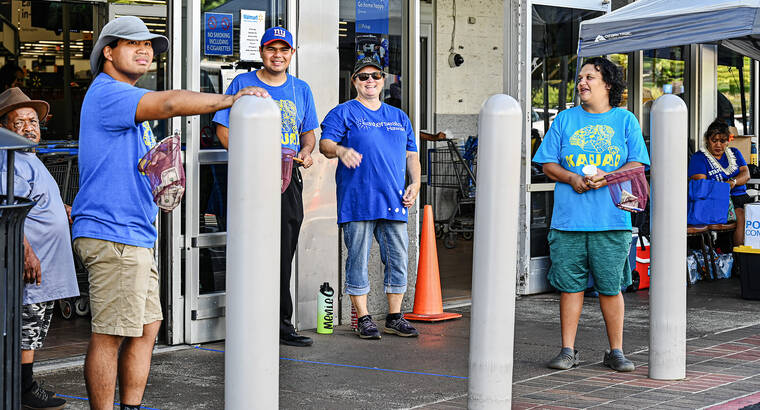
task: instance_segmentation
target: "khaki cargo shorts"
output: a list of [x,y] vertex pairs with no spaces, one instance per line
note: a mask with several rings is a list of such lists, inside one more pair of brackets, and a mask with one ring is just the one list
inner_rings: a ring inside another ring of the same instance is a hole
[[73,247],[89,272],[89,293],[92,318],[91,326],[94,333],[131,337],[141,337],[143,333],[143,325],[162,320],[158,271],[153,258],[153,249],[128,245],[109,241],[90,238],[75,238]]

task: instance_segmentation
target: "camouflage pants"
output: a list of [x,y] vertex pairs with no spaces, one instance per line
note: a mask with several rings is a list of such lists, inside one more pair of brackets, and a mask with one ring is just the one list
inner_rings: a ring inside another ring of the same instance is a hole
[[22,310],[22,331],[21,350],[36,350],[42,347],[44,341],[47,335],[54,309],[55,301],[51,301],[33,304],[23,305]]

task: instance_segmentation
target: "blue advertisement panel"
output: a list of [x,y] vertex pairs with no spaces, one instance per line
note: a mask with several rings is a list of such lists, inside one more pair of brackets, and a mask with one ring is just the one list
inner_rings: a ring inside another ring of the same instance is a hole
[[207,12],[204,19],[205,23],[204,26],[205,30],[204,43],[204,54],[209,55],[228,56],[233,54],[233,15],[225,13],[214,13]]
[[388,34],[389,4],[389,0],[356,0],[356,21],[355,32],[360,33]]

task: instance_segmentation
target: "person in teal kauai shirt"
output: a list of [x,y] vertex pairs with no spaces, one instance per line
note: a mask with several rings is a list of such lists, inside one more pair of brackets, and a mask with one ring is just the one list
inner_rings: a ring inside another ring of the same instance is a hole
[[[552,264],[548,276],[550,282],[560,293],[560,314],[562,350],[547,366],[557,369],[568,369],[579,364],[580,360],[574,344],[589,274],[593,274],[594,286],[599,293],[600,305],[605,320],[610,349],[605,353],[603,364],[618,371],[634,371],[635,365],[622,352],[624,303],[620,288],[631,284],[631,271],[628,265],[628,256],[632,237],[630,214],[615,207],[602,176],[610,172],[649,164],[649,158],[638,121],[631,112],[618,107],[625,85],[619,68],[605,58],[592,58],[584,63],[576,84],[582,105],[559,112],[532,161],[543,163],[544,174],[556,182],[551,229],[548,237]],[[584,177],[582,170],[585,165],[595,165],[598,173],[590,178]]]

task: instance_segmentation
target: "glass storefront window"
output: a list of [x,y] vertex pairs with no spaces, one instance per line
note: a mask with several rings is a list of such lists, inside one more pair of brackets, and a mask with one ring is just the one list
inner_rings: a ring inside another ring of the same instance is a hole
[[[89,67],[89,57],[93,45],[94,9],[101,6],[87,3],[36,1],[24,1],[2,10],[2,18],[15,29],[18,36],[18,48],[7,44],[3,44],[2,51],[5,66],[0,75],[13,74],[11,67],[18,68],[18,80],[14,83],[7,83],[4,77],[2,81],[7,87],[18,86],[31,98],[47,101],[51,107],[51,116],[42,129],[42,140],[68,140],[77,138],[79,126],[79,113],[84,95],[91,78]],[[68,33],[64,33],[63,22],[64,13],[67,17],[68,25]],[[64,69],[68,63],[68,71]]]
[[356,0],[340,0],[339,25],[339,102],[344,102],[355,97],[356,93],[351,84],[351,74],[356,61],[367,56],[375,58],[383,67],[387,75],[381,99],[388,104],[401,108],[406,97],[403,93],[402,80],[403,59],[402,46],[402,0],[378,0],[357,2]]
[[580,22],[602,15],[599,11],[584,10],[551,6],[537,5],[532,7],[532,79],[531,88],[532,102],[531,119],[532,125],[531,130],[534,152],[558,112],[573,106],[577,57],[578,30]]
[[[248,61],[249,56],[245,55],[241,59],[240,46],[240,28],[241,10],[252,11],[260,11],[264,13],[264,27],[286,26],[286,0],[201,0],[201,11],[205,16],[205,13],[221,13],[231,15],[233,46],[231,55],[207,55],[202,48],[201,55],[201,92],[223,93],[235,74],[260,68],[262,63],[254,60]],[[215,126],[212,122],[213,114],[200,115],[201,139],[201,149],[222,148],[215,133]],[[201,18],[201,33],[205,32],[205,18]],[[205,47],[201,38],[201,47]]]
[[643,72],[642,95],[642,103],[655,100],[662,95],[668,93],[678,95],[688,104],[688,99],[685,98],[685,78],[687,46],[661,49],[645,50],[643,54]]
[[[226,231],[226,224],[227,172],[227,164],[216,164],[214,165],[202,165],[200,169],[199,221],[200,225],[200,233],[214,233]],[[199,252],[199,276],[200,282],[199,291],[201,295],[215,292],[221,292],[225,291],[226,265],[226,247],[212,247],[210,248],[201,248]]]
[[[89,61],[90,55],[100,27],[106,23],[107,16],[120,17],[120,8],[138,5],[151,16],[138,15],[153,33],[166,34],[166,18],[150,8],[165,11],[166,1],[85,2],[73,1],[20,1],[11,6],[0,7],[0,18],[17,32],[18,47],[3,45],[0,49],[0,63],[5,67],[0,73],[0,77],[5,77],[5,73],[16,75],[18,81],[7,83],[1,78],[0,82],[9,86],[19,86],[30,98],[45,100],[51,105],[51,115],[41,129],[43,142],[47,140],[74,140],[78,138],[81,105],[92,78]],[[166,88],[168,56],[164,53],[156,56],[149,72],[137,82],[138,87],[154,90],[162,90]],[[166,135],[165,121],[154,121],[151,125],[158,140]],[[68,31],[64,26],[64,21],[68,22]]]
[[623,92],[621,101],[618,107],[627,108],[629,103],[628,98],[630,89],[633,83],[629,78],[628,74],[628,54],[613,54],[606,57],[618,66],[621,70],[623,77],[623,81],[627,84],[626,88]]
[[[248,51],[241,52],[241,20],[244,12],[247,18],[259,18],[263,15],[263,28],[267,29],[274,26],[286,26],[286,0],[201,0],[201,31],[200,92],[223,93],[236,75],[261,68],[262,64],[257,55],[251,50],[258,49],[258,45],[249,46]],[[199,234],[214,234],[226,232],[227,187],[227,165],[222,163],[201,164],[199,174],[197,204],[199,228]],[[199,294],[205,295],[226,291],[226,247],[222,246],[213,247],[200,247],[198,268]],[[213,50],[207,53],[205,41],[206,13],[220,13],[213,17],[216,25],[232,24],[232,47],[230,55],[215,55]],[[216,135],[216,125],[212,122],[213,114],[200,115],[200,150],[223,149]]]
[[[531,157],[535,154],[545,134],[559,111],[570,108],[574,105],[577,62],[578,27],[581,21],[600,16],[602,12],[598,11],[539,5],[534,5],[532,9],[531,120]],[[551,223],[553,203],[553,191],[531,192],[530,209],[530,257],[548,256],[548,246],[547,237]],[[551,182],[543,173],[540,164],[532,164],[531,169],[531,182],[535,184]]]
[[719,47],[718,54],[717,83],[718,94],[717,109],[718,117],[724,119],[729,125],[737,128],[738,135],[751,135],[755,132],[751,122],[753,109],[751,95],[751,87],[753,76],[751,68],[753,63],[750,58],[742,56],[724,47]]

